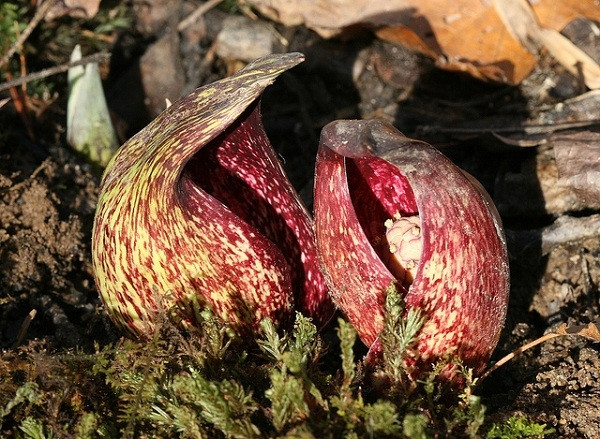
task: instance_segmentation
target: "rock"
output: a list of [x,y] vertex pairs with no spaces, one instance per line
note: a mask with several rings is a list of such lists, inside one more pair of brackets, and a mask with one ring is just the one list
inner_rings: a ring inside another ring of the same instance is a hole
[[274,32],[269,28],[267,24],[261,21],[253,21],[243,16],[229,16],[224,20],[222,29],[217,36],[216,42],[216,52],[219,57],[230,60],[238,60],[249,62],[260,57],[273,53],[274,39]]
[[181,96],[185,83],[185,79],[182,62],[179,54],[179,38],[177,32],[174,30],[165,35],[149,47],[140,60],[140,73],[144,91],[146,96],[145,101],[146,106],[151,117],[154,118],[164,110],[166,105],[164,100],[168,99],[172,102],[176,100]]
[[170,0],[133,0],[133,12],[136,31],[145,37],[152,37],[163,32],[163,30],[169,26],[175,26],[178,19],[181,5],[181,0],[174,1]]

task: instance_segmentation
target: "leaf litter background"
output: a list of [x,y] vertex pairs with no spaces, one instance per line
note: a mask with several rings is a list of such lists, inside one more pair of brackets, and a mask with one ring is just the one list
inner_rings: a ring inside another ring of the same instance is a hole
[[[213,8],[185,27],[185,21],[202,3],[157,1],[133,2],[128,10],[133,22],[128,29],[117,28],[106,34],[85,34],[85,27],[74,26],[73,41],[83,42],[88,54],[96,50],[95,39],[102,39],[112,55],[111,63],[103,65],[106,95],[122,142],[162,110],[166,98],[174,100],[201,85],[230,73],[247,61],[270,52],[302,51],[307,59],[304,64],[281,77],[262,99],[265,128],[302,196],[310,204],[314,155],[321,126],[334,119],[382,117],[391,121],[406,134],[430,142],[479,179],[493,196],[507,229],[513,286],[508,317],[495,359],[565,323],[572,327],[598,321],[600,270],[600,100],[598,66],[600,52],[600,7],[592,1],[532,2],[532,9],[520,2],[481,2],[470,0],[447,2],[394,1],[382,2],[300,0],[287,2],[249,0],[256,9],[234,14]],[[56,78],[56,94],[26,98],[28,120],[21,119],[14,97],[0,109],[0,342],[4,358],[0,367],[11,369],[10,352],[39,338],[54,352],[77,347],[90,350],[94,340],[102,343],[119,338],[103,313],[94,288],[90,264],[90,234],[99,178],[97,170],[65,145],[66,79]],[[556,429],[556,437],[600,437],[600,361],[598,345],[586,337],[559,337],[527,351],[493,373],[480,391],[490,420],[501,422],[514,414],[525,414]],[[52,39],[62,24],[81,23],[95,15],[94,2],[80,2],[76,14],[66,0],[50,11],[33,39],[48,45],[25,55],[28,72],[67,61],[72,47]],[[549,48],[538,29],[549,29],[569,40],[565,49]],[[24,324],[33,309],[37,313],[28,327]],[[101,4],[101,12],[116,5]],[[575,55],[579,67],[571,67]]]

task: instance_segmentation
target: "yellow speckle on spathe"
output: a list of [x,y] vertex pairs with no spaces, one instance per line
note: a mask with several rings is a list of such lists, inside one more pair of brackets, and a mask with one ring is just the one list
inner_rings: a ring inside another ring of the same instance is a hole
[[448,315],[446,323],[447,326],[452,326],[455,324],[457,317],[457,312],[455,311],[451,311]]
[[[431,321],[427,321],[423,327],[421,331],[422,335],[428,336],[434,335],[438,332],[438,328],[437,328],[436,324]],[[430,337],[425,337],[428,338]]]
[[148,216],[154,221],[158,221],[159,217],[159,208],[158,204],[154,198],[149,198],[148,201],[148,209],[149,207]]
[[447,341],[451,341],[455,336],[456,335],[455,332],[451,331],[447,333],[446,333],[444,337],[445,340]]
[[443,264],[436,262],[433,258],[425,263],[422,269],[424,276],[434,282],[438,280],[442,279],[444,271],[447,268]]
[[249,253],[251,253],[250,244],[248,240],[240,239],[236,241],[233,246],[228,242],[223,243],[228,246],[233,254],[236,256],[235,263],[246,262],[249,258]]
[[461,309],[462,307],[462,298],[460,294],[456,294],[454,297],[454,308],[457,309]]

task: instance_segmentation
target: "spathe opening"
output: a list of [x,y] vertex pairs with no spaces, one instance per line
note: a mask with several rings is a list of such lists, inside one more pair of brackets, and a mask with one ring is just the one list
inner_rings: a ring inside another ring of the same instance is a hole
[[182,177],[218,201],[228,210],[273,244],[273,251],[279,252],[288,264],[297,307],[314,318],[317,324],[321,323],[320,319],[328,320],[329,316],[320,317],[325,301],[329,301],[326,286],[318,265],[311,219],[299,200],[298,195],[287,178],[263,129],[258,101],[241,115],[228,129],[197,152],[185,166]]
[[[407,289],[413,279],[404,275],[404,268],[398,265],[407,265],[397,261],[393,254],[395,244],[389,241],[390,235],[386,236],[386,231],[390,229],[395,221],[401,218],[416,218],[414,222],[418,225],[418,210],[414,193],[407,178],[397,167],[378,157],[369,156],[355,159],[346,159],[347,176],[350,194],[355,212],[363,230],[378,256],[390,271]],[[409,253],[406,251],[401,252],[399,248],[399,253]]]

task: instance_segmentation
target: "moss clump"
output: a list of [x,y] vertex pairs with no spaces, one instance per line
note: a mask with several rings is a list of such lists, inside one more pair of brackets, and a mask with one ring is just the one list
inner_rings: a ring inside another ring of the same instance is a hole
[[[446,365],[439,365],[422,381],[412,380],[404,361],[423,322],[418,312],[404,314],[399,296],[393,290],[388,293],[385,330],[381,338],[386,365],[375,371],[369,369],[356,353],[356,331],[340,318],[336,328],[322,335],[329,341],[327,347],[309,319],[298,314],[293,329],[288,332],[278,332],[272,322],[265,320],[261,325],[262,332],[254,344],[237,337],[230,328],[207,311],[202,314],[201,331],[185,335],[165,318],[148,341],[141,342],[124,339],[103,347],[97,346],[94,353],[72,352],[53,354],[43,342],[35,342],[17,351],[4,352],[0,357],[0,435],[20,437],[75,437],[80,438],[113,437],[257,438],[268,437],[398,437],[423,438],[436,436],[473,437],[481,433],[485,410],[478,397],[472,394],[469,370],[464,370],[466,389],[457,395],[447,392],[436,376]],[[489,434],[505,434],[495,425]]]

